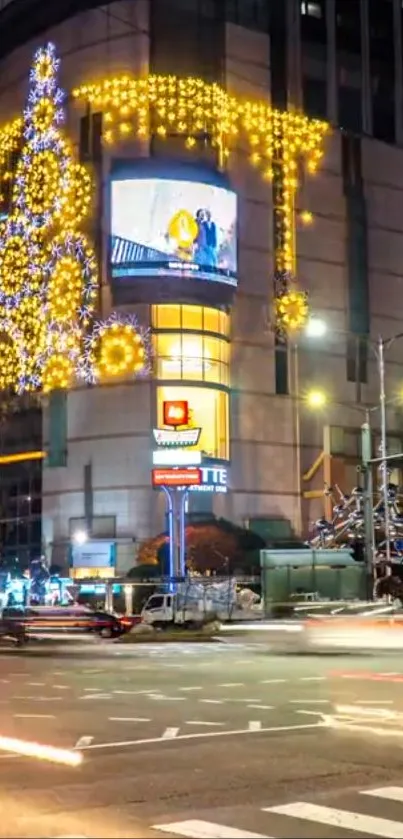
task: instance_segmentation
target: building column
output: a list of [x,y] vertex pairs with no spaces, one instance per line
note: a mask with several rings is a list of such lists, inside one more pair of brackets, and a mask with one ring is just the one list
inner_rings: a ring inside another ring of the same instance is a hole
[[301,43],[300,22],[300,4],[299,0],[287,0],[286,12],[287,20],[287,104],[293,109],[298,109],[303,107],[302,78]]
[[372,89],[371,80],[370,57],[369,20],[369,12],[367,0],[360,0],[361,26],[362,60],[362,96],[363,134],[372,135]]
[[403,61],[402,38],[402,4],[401,0],[393,0],[393,14],[394,36],[394,65],[395,87],[395,95],[394,99],[395,107],[395,119],[396,141],[398,145],[403,145]]
[[327,0],[326,5],[327,52],[327,112],[328,118],[331,123],[336,125],[338,121],[338,89],[337,66],[336,24],[336,17],[335,0]]

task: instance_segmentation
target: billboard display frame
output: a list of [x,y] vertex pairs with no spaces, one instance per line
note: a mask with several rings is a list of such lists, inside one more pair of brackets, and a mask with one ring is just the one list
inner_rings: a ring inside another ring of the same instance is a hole
[[[179,295],[183,302],[215,303],[221,305],[230,305],[238,285],[238,199],[236,191],[225,175],[205,165],[187,164],[173,160],[137,158],[133,160],[123,159],[112,159],[108,182],[107,210],[108,214],[107,224],[108,234],[107,256],[108,270],[115,305],[138,302],[165,302]],[[207,276],[198,272],[198,266],[191,262],[173,262],[173,266],[166,271],[163,262],[145,275],[138,271],[129,263],[118,268],[112,264],[112,197],[113,181],[140,180],[182,181],[214,187],[224,190],[234,195],[236,205],[234,223],[235,270],[227,272],[214,271]]]

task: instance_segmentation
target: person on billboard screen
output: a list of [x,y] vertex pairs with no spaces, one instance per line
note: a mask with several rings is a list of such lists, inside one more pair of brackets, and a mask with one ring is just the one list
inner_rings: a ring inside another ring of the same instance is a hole
[[198,232],[195,241],[195,248],[194,257],[196,262],[202,266],[217,267],[217,230],[215,222],[212,219],[211,211],[202,207],[196,214],[196,221],[198,228]]

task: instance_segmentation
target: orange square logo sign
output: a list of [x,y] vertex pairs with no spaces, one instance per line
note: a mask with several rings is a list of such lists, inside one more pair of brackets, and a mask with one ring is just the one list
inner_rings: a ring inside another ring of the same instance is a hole
[[163,401],[163,425],[174,427],[181,426],[186,426],[189,421],[189,409],[188,402],[183,400],[178,400],[174,401]]

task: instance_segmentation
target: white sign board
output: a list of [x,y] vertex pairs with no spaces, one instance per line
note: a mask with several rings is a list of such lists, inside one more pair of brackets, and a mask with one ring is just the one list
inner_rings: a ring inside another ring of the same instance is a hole
[[99,568],[112,567],[115,563],[115,543],[106,541],[89,541],[82,545],[72,545],[71,552],[71,563],[73,568]]

